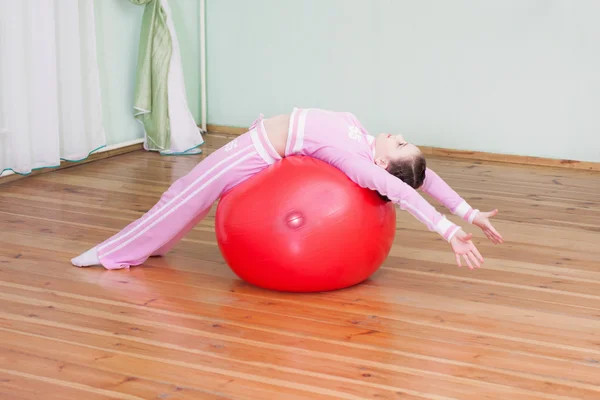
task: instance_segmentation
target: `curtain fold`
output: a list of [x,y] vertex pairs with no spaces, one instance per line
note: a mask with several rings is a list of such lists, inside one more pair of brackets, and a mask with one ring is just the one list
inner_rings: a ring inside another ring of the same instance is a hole
[[11,170],[20,174],[27,174],[35,169],[60,166],[60,160],[77,161],[85,158],[94,151],[106,145],[106,139],[102,123],[101,97],[96,55],[96,44],[93,0],[0,0],[0,171]]
[[199,146],[204,143],[200,130],[197,126],[188,106],[179,46],[170,8],[167,0],[129,0],[133,4],[145,6],[140,35],[134,104],[134,116],[143,124],[145,133],[144,149],[152,151],[157,151],[163,154],[196,154],[201,152]]

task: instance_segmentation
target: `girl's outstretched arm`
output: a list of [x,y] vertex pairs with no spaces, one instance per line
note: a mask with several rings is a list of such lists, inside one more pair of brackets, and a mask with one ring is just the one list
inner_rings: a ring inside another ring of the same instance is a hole
[[417,219],[426,225],[430,231],[435,231],[450,243],[460,265],[459,257],[462,257],[470,268],[479,267],[483,259],[471,240],[471,235],[465,233],[456,225],[441,214],[414,189],[372,162],[359,156],[332,148],[326,148],[321,150],[314,156],[328,163],[344,172],[349,178],[361,187],[377,191],[388,198],[402,209],[407,211]]
[[424,182],[421,188],[421,190],[431,196],[448,209],[454,214],[471,224],[476,216],[479,212],[479,210],[473,208],[435,172],[429,168],[427,168]]
[[497,209],[490,212],[482,212],[477,209],[474,209],[436,173],[428,167],[426,170],[426,176],[423,184],[421,190],[431,196],[453,213],[469,223],[478,226],[491,241],[497,244],[503,242],[503,238],[493,226],[488,218],[495,216],[498,212]]

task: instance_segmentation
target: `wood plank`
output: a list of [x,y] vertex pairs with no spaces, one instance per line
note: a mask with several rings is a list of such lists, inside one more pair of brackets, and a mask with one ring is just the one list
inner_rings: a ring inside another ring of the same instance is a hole
[[[26,318],[44,324],[44,332],[56,325],[70,329],[74,328],[60,322],[78,320],[78,326],[85,326],[85,330],[103,336],[109,337],[117,336],[122,349],[125,346],[136,349],[145,349],[144,344],[162,347],[166,346],[173,355],[177,352],[191,353],[214,359],[212,366],[219,365],[218,360],[227,361],[229,371],[247,364],[254,366],[256,371],[263,370],[271,377],[277,377],[278,373],[269,369],[269,365],[277,364],[279,360],[287,354],[283,349],[274,354],[266,348],[257,345],[253,353],[261,353],[261,362],[254,361],[255,355],[249,361],[242,347],[224,340],[215,346],[213,337],[210,343],[202,344],[202,339],[196,336],[188,338],[186,334],[195,334],[195,329],[178,330],[182,337],[177,341],[170,344],[164,341],[158,342],[151,340],[157,324],[150,324],[134,319],[129,316],[120,316],[124,323],[118,326],[114,324],[107,325],[107,321],[94,321],[94,317],[83,313],[71,317],[67,312],[64,319],[59,316],[62,312],[63,306],[56,303],[50,307],[42,302],[39,307],[28,307],[21,309],[21,313],[30,313],[19,318],[16,314],[20,305],[18,296],[13,296],[17,304],[1,301],[2,308],[12,315],[0,314],[15,325]],[[369,379],[363,385],[378,389],[401,390],[390,385],[391,379],[389,368],[379,367],[374,363],[368,368],[360,368],[365,362],[331,354],[324,358],[322,353],[313,354],[306,356],[296,352],[295,361],[302,370],[280,366],[277,370],[283,370],[288,382],[292,382],[306,374],[311,377],[311,382],[318,383],[320,379],[346,381],[345,390],[352,390],[352,382],[347,378],[361,374]],[[453,372],[461,374],[461,378],[451,377],[444,374],[425,370],[415,370],[397,365],[394,369],[394,379],[408,382],[413,382],[417,376],[428,376],[440,384],[442,393],[449,393],[455,390],[457,395],[481,396],[490,390],[501,392],[526,395],[531,394],[528,390],[519,390],[511,389],[489,382],[500,378],[488,372],[487,384],[472,385],[469,379],[462,377],[462,373],[468,374],[458,368]],[[553,384],[552,393],[557,394],[561,392],[586,396],[594,395],[596,387],[590,385],[579,384],[581,390],[574,390],[572,385],[564,386],[556,380]],[[227,357],[213,353],[213,347],[227,348]],[[45,314],[52,314],[53,324],[45,324]],[[505,381],[513,384],[519,377],[505,377]],[[177,339],[180,335],[174,332],[169,334],[170,341]],[[105,332],[98,328],[111,325],[111,332]],[[547,386],[545,380],[537,385],[538,390]],[[187,343],[196,343],[201,345],[200,349],[191,346]],[[97,339],[87,339],[87,343],[98,343]],[[537,386],[532,382],[525,382],[532,388]],[[331,376],[331,371],[337,371],[335,378]],[[327,386],[327,382],[323,381],[318,386]],[[230,363],[237,359],[237,367]],[[134,343],[130,345],[124,344],[128,340]],[[151,353],[162,353],[156,349]],[[437,385],[433,382],[429,388]],[[480,371],[478,376],[485,373]]]
[[[96,345],[98,340],[91,335],[87,336],[88,345],[78,346],[76,340],[68,330],[56,334],[55,339],[48,339],[44,336],[36,333],[29,334],[8,329],[3,331],[3,335],[7,340],[0,345],[0,352],[7,357],[15,373],[26,374],[30,376],[43,376],[46,381],[63,381],[59,385],[75,387],[91,393],[109,394],[111,398],[143,400],[150,398],[202,399],[221,399],[230,398],[228,394],[212,392],[206,388],[223,390],[236,398],[247,399],[267,398],[274,395],[287,395],[285,390],[268,391],[266,385],[258,390],[242,379],[230,390],[226,390],[231,377],[215,373],[207,373],[198,377],[195,373],[193,366],[201,366],[191,357],[187,357],[187,362],[175,363],[162,362],[163,357],[152,357],[156,365],[147,364],[148,357],[131,357],[131,351],[144,350],[142,345],[138,343],[132,345],[125,339],[116,338],[108,344],[106,350]],[[158,353],[168,355],[171,349],[159,349]],[[164,379],[178,383],[176,384],[163,384]],[[178,365],[188,366],[187,370]],[[69,339],[61,339],[63,334]],[[303,397],[290,397],[297,400]],[[99,387],[108,389],[93,389]]]
[[72,386],[63,381],[45,378],[35,375],[29,374],[7,369],[0,369],[0,398],[14,400],[30,400],[49,399],[53,400],[76,399],[83,398],[93,400],[113,400],[118,397],[112,396],[108,393],[100,393],[76,386]]
[[[149,287],[147,287],[148,279],[145,279],[144,288],[139,290],[131,285],[135,283],[130,280],[120,282],[121,284],[123,293],[123,300],[128,299],[133,299],[134,303],[144,304],[148,302],[147,306],[136,306],[135,308],[143,312],[148,309],[145,307],[161,307],[161,305],[168,304],[182,304],[182,300],[178,298],[168,299],[164,293],[161,293]],[[359,334],[366,332],[364,330],[369,328],[366,324],[367,321],[372,320],[371,318],[363,318],[362,314],[348,315],[342,315],[342,318],[338,324],[337,331],[341,331],[341,325],[345,325],[343,321],[350,321],[345,324],[351,326],[355,333],[349,332],[345,332],[344,334],[347,340],[350,339],[354,344],[358,340],[359,343],[378,343],[372,341],[373,339],[382,338],[389,335],[392,331],[383,327],[381,322],[386,320],[384,318],[380,318],[374,321],[377,325],[377,333],[364,336]],[[427,335],[425,331],[410,330],[405,327],[401,331],[401,335],[405,336],[402,340],[402,342],[408,342],[408,349],[413,349],[422,347],[423,346],[416,343],[426,341]],[[72,286],[64,282],[64,278],[57,282],[46,277],[45,286],[52,289],[50,289],[53,295],[47,298],[54,300],[58,300],[56,296],[59,293],[59,297],[65,293],[60,292],[61,287]],[[250,312],[252,316],[252,328],[255,329],[257,323],[270,320],[269,319],[268,315],[259,319],[260,315],[257,311],[244,307],[245,311],[239,312],[240,320],[247,321],[248,314],[244,312]],[[529,374],[537,368],[532,366],[537,365],[547,367],[547,362],[558,357],[560,358],[560,349],[556,348],[552,348],[552,353],[547,353],[543,362],[539,360],[527,369]],[[451,333],[447,333],[435,332],[434,338],[432,343],[448,340],[448,342],[444,345],[451,347],[458,337],[454,337]],[[214,316],[214,322],[211,326],[211,322],[207,321],[208,329],[211,332],[215,331],[214,323],[220,326],[215,327],[221,332],[224,325],[217,308],[217,310]],[[287,319],[280,310],[275,309],[273,311],[283,325],[277,325],[280,326],[288,326],[297,327],[299,322],[285,321]],[[185,314],[177,314],[177,318],[185,317],[185,315],[193,313],[193,309],[202,308],[205,316],[208,311],[209,303],[204,302],[201,306],[194,306],[192,305],[187,309]],[[525,353],[527,352],[526,348],[513,348],[505,342],[498,346],[498,351],[517,350],[521,353]],[[192,292],[188,290],[183,290],[179,289],[177,293],[189,293],[192,295],[199,296],[195,293],[201,293],[209,289],[202,288],[198,288]],[[484,347],[479,351],[487,352],[488,347],[494,345],[486,342],[486,338],[482,337],[474,340],[481,340],[481,344],[485,343]],[[116,308],[119,304],[111,302],[106,309],[117,311],[120,308]],[[318,311],[316,309],[313,318],[313,325],[316,321],[317,315],[324,315],[324,311],[322,309]],[[258,302],[273,303],[268,305],[273,309],[274,304],[272,300],[266,299],[262,300],[257,298]],[[89,293],[92,295],[89,288],[86,288],[84,284],[76,286],[83,286],[81,293]],[[586,374],[581,371],[575,371],[577,374],[578,379],[583,379]],[[245,333],[240,337],[256,337],[257,333]],[[92,299],[81,295],[77,295],[75,298],[86,301]],[[321,335],[325,332],[332,330],[333,327],[319,330],[319,335]],[[435,350],[430,357],[435,357],[435,352],[439,352],[439,346],[437,349],[435,345],[430,347]],[[228,319],[233,318],[235,314],[232,310],[228,310]],[[98,306],[89,307],[91,306],[86,305],[81,309],[85,310],[93,308],[97,310]],[[126,315],[132,315],[130,311],[122,310],[118,313]],[[3,289],[5,294],[11,292],[11,288],[5,286]],[[338,351],[338,354],[349,354],[349,349]],[[327,316],[320,319],[325,323],[331,320],[331,318]],[[216,294],[209,294],[211,301],[214,302],[216,298]],[[112,282],[105,282],[105,285],[109,287],[113,287]],[[137,317],[141,316],[140,311],[136,311],[134,315]],[[186,327],[191,327],[192,322],[191,321],[185,324]],[[222,313],[226,308],[221,304],[220,308]],[[56,303],[54,303],[53,310],[60,306]],[[150,320],[158,320],[158,317],[149,317]],[[583,348],[583,357],[587,357],[586,352]],[[232,321],[235,327],[239,325],[237,322]],[[276,333],[270,330],[269,330],[271,336]],[[589,377],[597,375],[594,371]],[[152,296],[151,300],[146,300],[148,296]],[[408,361],[404,361],[401,365],[406,365]],[[39,313],[35,311],[36,319]],[[26,297],[33,297],[29,293]],[[161,313],[161,320],[165,314]],[[249,323],[242,326],[248,327]],[[468,342],[473,341],[473,339],[468,339]],[[557,372],[564,373],[564,371],[555,371]],[[238,305],[235,307],[242,307],[242,305]],[[514,370],[514,365],[510,368]],[[445,339],[437,338],[439,336]],[[146,292],[146,296],[142,294]],[[139,295],[143,295],[140,299]],[[438,358],[438,362],[442,360]],[[172,315],[169,313],[165,315]],[[165,322],[170,323],[170,321],[166,321]],[[141,329],[145,331],[148,329]],[[193,341],[196,342],[198,338]],[[115,279],[119,279],[117,276]],[[71,298],[73,296],[67,296]],[[575,361],[581,361],[576,359]],[[477,372],[480,374],[483,372]],[[97,299],[98,297],[94,294]],[[291,307],[286,308],[290,309]],[[374,351],[375,349],[370,350]]]

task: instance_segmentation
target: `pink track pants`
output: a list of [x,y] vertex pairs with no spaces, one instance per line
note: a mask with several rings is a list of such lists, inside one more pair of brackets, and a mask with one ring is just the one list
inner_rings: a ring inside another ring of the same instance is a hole
[[222,194],[266,168],[281,158],[268,140],[261,115],[254,123],[249,131],[208,156],[186,175],[174,182],[153,207],[139,219],[131,223],[118,233],[97,246],[99,260],[106,269],[118,269],[141,264],[151,256],[165,254],[202,219],[207,215],[213,204]]

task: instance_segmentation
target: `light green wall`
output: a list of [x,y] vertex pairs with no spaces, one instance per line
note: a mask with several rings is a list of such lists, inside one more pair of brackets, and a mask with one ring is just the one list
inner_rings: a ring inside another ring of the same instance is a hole
[[[94,0],[95,10],[98,57],[102,97],[103,115],[108,144],[120,143],[144,137],[142,126],[133,117],[133,98],[141,21],[144,7],[133,4],[126,0]],[[170,3],[180,45],[189,106],[197,122],[200,123],[199,29],[199,0],[171,0]]]
[[[600,161],[600,80],[600,52],[596,51],[600,36],[600,3],[593,0],[489,0],[418,1],[400,0],[302,0],[289,7],[290,2],[279,0],[207,0],[208,123],[247,126],[262,112],[266,115],[289,112],[293,106],[353,111],[373,134],[382,131],[401,133],[417,144],[467,150],[596,161]],[[95,0],[95,6],[104,119],[109,145],[143,137],[141,125],[133,119],[132,105],[140,25],[143,9],[125,0]],[[181,48],[189,104],[196,121],[200,124],[199,0],[170,0]]]
[[293,107],[320,107],[354,112],[372,133],[383,131],[403,134],[417,144],[459,149],[584,160],[600,161],[600,58],[600,2],[593,0],[452,0],[305,0],[292,2],[279,0],[208,0],[208,122],[216,124],[247,126],[262,112],[266,115],[287,112]]

